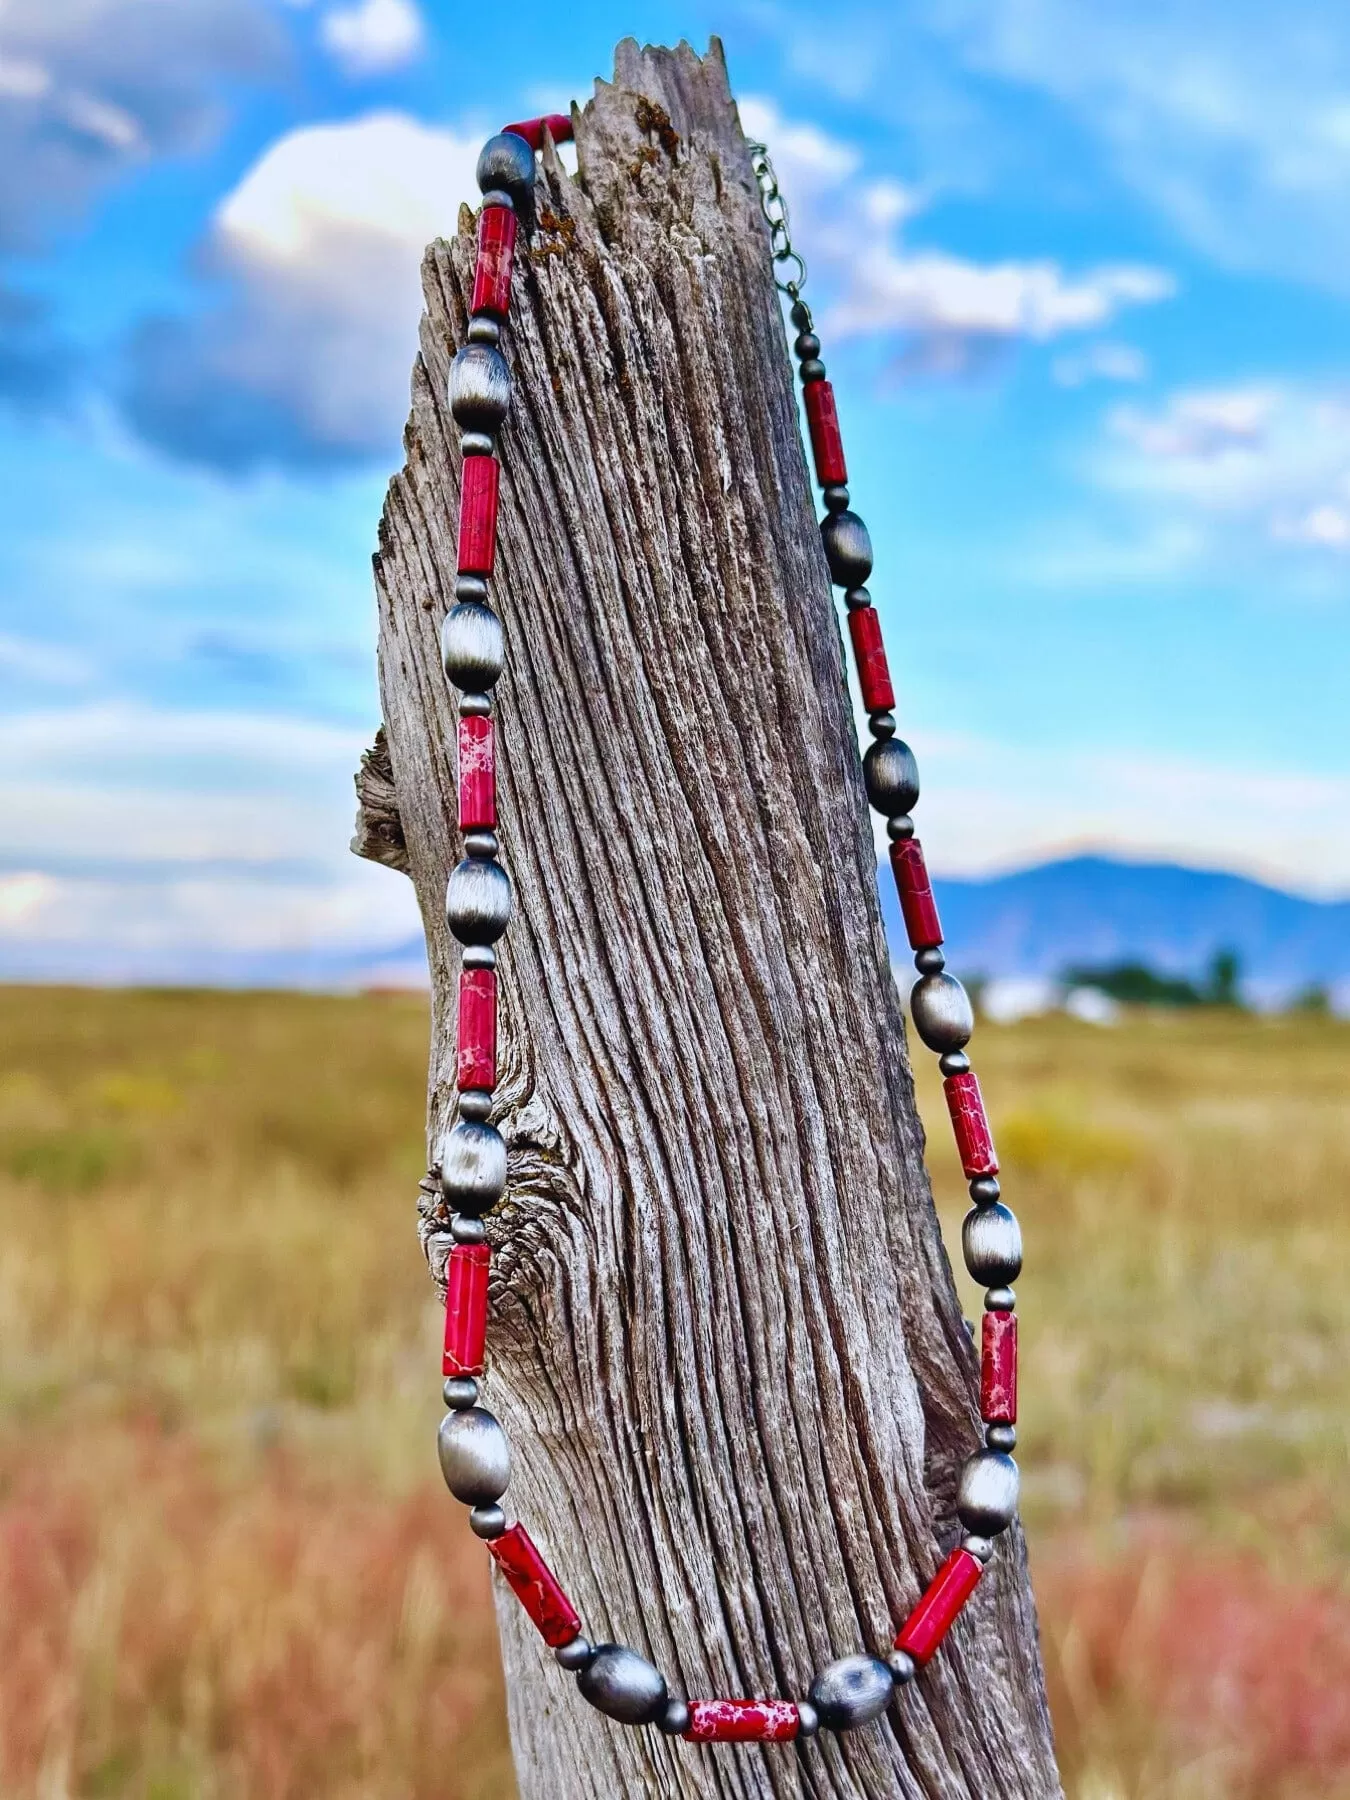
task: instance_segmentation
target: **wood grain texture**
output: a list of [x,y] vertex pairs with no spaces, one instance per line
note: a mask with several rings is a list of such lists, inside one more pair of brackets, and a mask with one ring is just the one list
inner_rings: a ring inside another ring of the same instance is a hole
[[[499,701],[503,859],[515,883],[516,915],[503,948],[501,1125],[510,1146],[509,1194],[489,1223],[496,1247],[487,1395],[517,1450],[510,1501],[569,1589],[593,1639],[625,1641],[660,1663],[677,1694],[803,1696],[817,1667],[863,1647],[880,1651],[957,1534],[952,1498],[959,1461],[976,1444],[976,1365],[931,1204],[896,991],[889,970],[837,623],[821,550],[764,227],[721,56],[625,46],[577,121],[578,178],[545,154],[536,234],[518,266],[506,351],[516,387],[503,442],[502,521],[495,595],[509,643]],[[802,1745],[698,1748],[615,1726],[585,1706],[505,1592],[498,1607],[522,1800],[625,1796],[1044,1796],[1058,1794],[1022,1540],[1014,1532],[943,1653],[879,1725]],[[452,697],[439,667],[437,629],[452,596],[459,459],[444,396],[450,358],[464,338],[474,247],[466,213],[455,239],[432,246],[405,468],[391,483],[376,556],[382,695],[402,843],[426,924],[434,989],[429,1122],[432,1150],[452,1119],[456,947],[441,916],[446,875],[456,858]],[[444,1264],[445,1221],[424,1186],[422,1232],[433,1272]]]

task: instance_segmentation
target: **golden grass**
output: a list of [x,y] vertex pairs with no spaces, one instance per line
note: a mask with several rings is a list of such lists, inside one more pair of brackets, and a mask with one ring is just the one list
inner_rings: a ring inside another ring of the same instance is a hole
[[[483,1559],[426,1468],[436,1416],[436,1318],[411,1227],[421,1158],[427,1016],[420,1000],[0,989],[0,1791],[10,1800],[106,1795],[113,1800],[508,1800],[511,1787]],[[1056,1019],[980,1031],[979,1063],[1029,1254],[1023,1293],[1025,1497],[1066,1786],[1077,1800],[1323,1800],[1350,1793],[1350,1507],[1345,1471],[1350,1030],[1333,1022],[1197,1014],[1138,1019],[1113,1032]],[[931,1068],[919,1077],[945,1229],[955,1244],[962,1196]]]

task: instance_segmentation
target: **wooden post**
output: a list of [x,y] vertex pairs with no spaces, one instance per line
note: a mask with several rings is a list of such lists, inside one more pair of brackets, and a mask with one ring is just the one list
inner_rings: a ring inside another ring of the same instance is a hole
[[[515,392],[503,443],[501,547],[493,592],[509,646],[499,698],[501,838],[517,907],[504,947],[501,1123],[510,1147],[508,1196],[489,1221],[496,1254],[486,1399],[509,1431],[517,1462],[508,1498],[572,1593],[593,1639],[629,1642],[687,1696],[804,1695],[815,1669],[846,1652],[881,1650],[958,1533],[952,1504],[959,1461],[976,1443],[975,1361],[931,1204],[897,997],[883,937],[851,714],[758,199],[720,51],[641,49],[630,42],[577,120],[578,178],[545,158],[535,234],[519,264],[506,346]],[[583,1703],[506,1592],[498,1602],[513,1742],[523,1800],[667,1796],[1038,1796],[1058,1794],[1023,1544],[1014,1530],[945,1649],[878,1725],[804,1745],[703,1748],[614,1725]],[[452,695],[439,667],[438,628],[452,597],[460,464],[445,397],[449,362],[465,336],[473,247],[467,212],[455,239],[431,247],[405,469],[391,482],[375,561],[386,743],[365,768],[364,849],[412,874],[426,925],[434,998],[429,1107],[432,1150],[452,1119],[456,947],[441,914],[447,873],[456,860]],[[433,1271],[443,1266],[445,1218],[429,1210],[422,1227]],[[447,1531],[468,1527],[447,1498]]]

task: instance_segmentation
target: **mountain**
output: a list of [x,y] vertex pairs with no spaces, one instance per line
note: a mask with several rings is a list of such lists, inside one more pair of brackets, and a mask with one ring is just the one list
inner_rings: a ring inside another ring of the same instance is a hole
[[[1101,856],[1080,856],[985,880],[933,878],[952,968],[969,976],[1058,976],[1065,967],[1139,961],[1163,973],[1201,978],[1216,950],[1234,950],[1240,959],[1244,992],[1254,1001],[1277,1002],[1315,983],[1350,998],[1350,901],[1321,902],[1296,896],[1242,877],[1165,863],[1132,863]],[[903,945],[904,937],[888,869],[882,871],[883,908],[892,945]]]

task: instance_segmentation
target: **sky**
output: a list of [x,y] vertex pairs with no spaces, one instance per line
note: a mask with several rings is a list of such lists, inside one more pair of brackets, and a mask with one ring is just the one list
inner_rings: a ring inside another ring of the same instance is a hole
[[0,0],[0,973],[181,978],[396,962],[420,931],[408,882],[349,856],[353,771],[378,722],[370,558],[385,481],[399,463],[424,243],[453,229],[482,138],[504,121],[585,99],[620,39],[723,41],[746,128],[769,143],[788,200],[848,444],[854,504],[869,522],[903,728],[924,770],[923,837],[939,873],[991,873],[1085,846],[1238,870],[1314,896],[1350,893],[1350,22],[1335,2],[942,0],[806,8],[778,0],[480,7],[429,0]]

